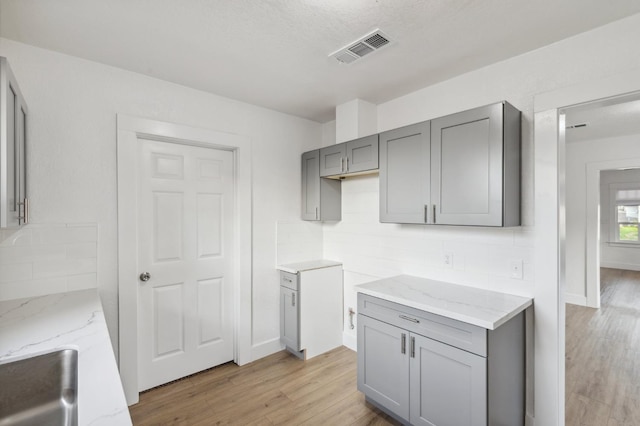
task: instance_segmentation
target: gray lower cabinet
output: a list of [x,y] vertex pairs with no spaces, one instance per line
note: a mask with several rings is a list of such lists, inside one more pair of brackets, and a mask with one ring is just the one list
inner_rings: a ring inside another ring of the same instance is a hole
[[430,207],[430,122],[428,121],[381,133],[379,146],[380,154],[379,182],[380,192],[380,222],[399,223],[413,223],[420,224],[429,223]]
[[379,163],[379,158],[378,135],[375,134],[350,141],[322,148],[320,151],[320,176],[325,177],[338,176],[369,171],[378,169]]
[[524,317],[521,313],[495,330],[490,330],[367,295],[358,294],[358,389],[365,394],[366,399],[406,424],[436,426],[484,426],[504,425],[515,426],[524,424]]
[[502,226],[520,226],[520,112],[506,101],[434,119],[431,124],[432,163],[431,170],[431,198],[434,210],[433,223],[449,225]]
[[301,207],[303,220],[318,221],[323,221],[340,220],[341,216],[341,188],[340,181],[322,178],[321,179],[319,170],[320,164],[320,150],[314,150],[302,154],[302,180]]
[[281,341],[288,347],[296,351],[300,351],[299,322],[299,302],[298,291],[282,286],[280,288],[280,316],[281,314],[280,323]]

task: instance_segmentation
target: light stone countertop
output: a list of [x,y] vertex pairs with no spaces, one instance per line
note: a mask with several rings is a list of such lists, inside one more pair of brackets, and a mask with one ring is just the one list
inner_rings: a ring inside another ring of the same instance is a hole
[[324,268],[337,266],[341,266],[343,264],[341,262],[331,261],[333,260],[317,259],[319,260],[314,260],[283,265],[278,265],[276,269],[287,272],[295,274],[306,271]]
[[96,289],[90,289],[0,302],[0,362],[7,362],[14,358],[24,358],[25,356],[51,352],[58,349],[69,348],[78,350],[78,424],[82,426],[115,426],[132,424],[104,317],[101,303]]
[[355,286],[357,292],[376,297],[418,309],[492,330],[503,324],[533,304],[533,298],[519,296],[422,278],[406,275],[401,275]]

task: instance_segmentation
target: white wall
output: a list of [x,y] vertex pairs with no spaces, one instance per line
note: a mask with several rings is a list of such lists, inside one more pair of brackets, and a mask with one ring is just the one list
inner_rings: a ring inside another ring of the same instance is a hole
[[[640,246],[623,246],[619,244],[615,244],[613,235],[610,238],[610,222],[614,207],[610,198],[610,185],[621,183],[632,183],[640,186],[640,168],[629,170],[610,170],[602,171],[600,175],[600,202],[601,206],[600,211],[601,215],[600,226],[600,265],[604,267],[640,271]],[[640,145],[640,135],[636,135],[634,145]]]
[[[640,158],[640,143],[639,134],[614,138],[567,143],[567,151],[566,186],[567,190],[566,205],[567,222],[566,235],[566,281],[567,301],[575,304],[586,305],[586,232],[587,226],[595,226],[595,224],[588,225],[586,212],[587,180],[586,168],[588,164],[635,157]],[[602,197],[601,199],[601,218],[603,212]]]
[[96,223],[99,228],[97,281],[114,347],[117,354],[117,270],[116,113],[120,113],[245,135],[252,141],[253,173],[253,341],[256,355],[279,349],[278,275],[275,269],[276,251],[276,221],[299,222],[300,196],[300,153],[321,145],[323,127],[317,123],[231,100],[122,70],[0,38],[0,55],[8,58],[29,106],[28,185],[31,202],[31,218],[33,223]]
[[32,297],[53,293],[93,288],[97,287],[97,246],[99,239],[99,230],[96,224],[84,223],[86,224],[69,224],[27,225],[0,243],[0,300],[8,300],[25,297]]
[[[542,294],[550,296],[538,300],[557,300],[557,282],[550,281],[546,286],[534,285],[537,271],[532,269],[535,237],[534,208],[534,164],[533,113],[535,96],[585,82],[602,79],[614,74],[637,69],[640,63],[640,50],[634,40],[640,39],[640,14],[612,24],[426,88],[378,106],[378,131],[387,130],[506,99],[523,112],[522,125],[522,227],[513,229],[391,225],[378,223],[378,182],[375,176],[351,178],[342,182],[343,219],[340,223],[324,225],[324,257],[344,262],[345,272],[345,317],[349,306],[355,306],[354,285],[378,278],[403,273],[535,297]],[[541,407],[539,424],[556,424],[553,407],[557,406],[555,389],[539,389],[535,394],[547,397],[535,402]],[[536,303],[536,336],[551,335],[542,327],[559,326],[555,305],[544,309]],[[555,346],[541,346],[536,357],[536,372],[557,371],[557,356]],[[524,263],[524,280],[509,279],[508,266],[511,259],[522,259]],[[532,363],[528,364],[527,411],[533,415]],[[453,268],[445,268],[442,263],[443,251],[451,251],[454,255]],[[355,334],[345,327],[345,343],[353,345]],[[536,376],[535,382],[546,383],[544,378]]]

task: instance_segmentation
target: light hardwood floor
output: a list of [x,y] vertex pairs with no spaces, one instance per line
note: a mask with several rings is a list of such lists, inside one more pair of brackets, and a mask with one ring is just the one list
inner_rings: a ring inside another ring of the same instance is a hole
[[249,425],[395,425],[399,424],[374,407],[365,403],[363,395],[356,390],[356,353],[342,346],[330,352],[304,362],[283,351],[241,367],[229,363],[145,392],[140,395],[140,402],[130,408],[134,425],[213,425],[226,424]]
[[621,426],[640,426],[640,272],[601,268],[601,310],[567,304],[566,311],[566,425]]

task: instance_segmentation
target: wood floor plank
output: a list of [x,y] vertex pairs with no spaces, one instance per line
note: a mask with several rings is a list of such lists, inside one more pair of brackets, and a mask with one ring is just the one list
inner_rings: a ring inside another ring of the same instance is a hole
[[601,309],[596,309],[572,305],[566,305],[566,378],[565,417],[567,425],[602,425],[613,426],[640,425],[640,272],[601,268]]
[[310,424],[356,424],[397,425],[394,421],[377,409],[364,402],[364,397],[356,389],[356,354],[347,348],[341,347],[307,361],[302,361],[285,351],[277,353],[242,367],[229,363],[145,392],[140,395],[140,402],[130,408],[134,425],[256,425],[260,426]]

